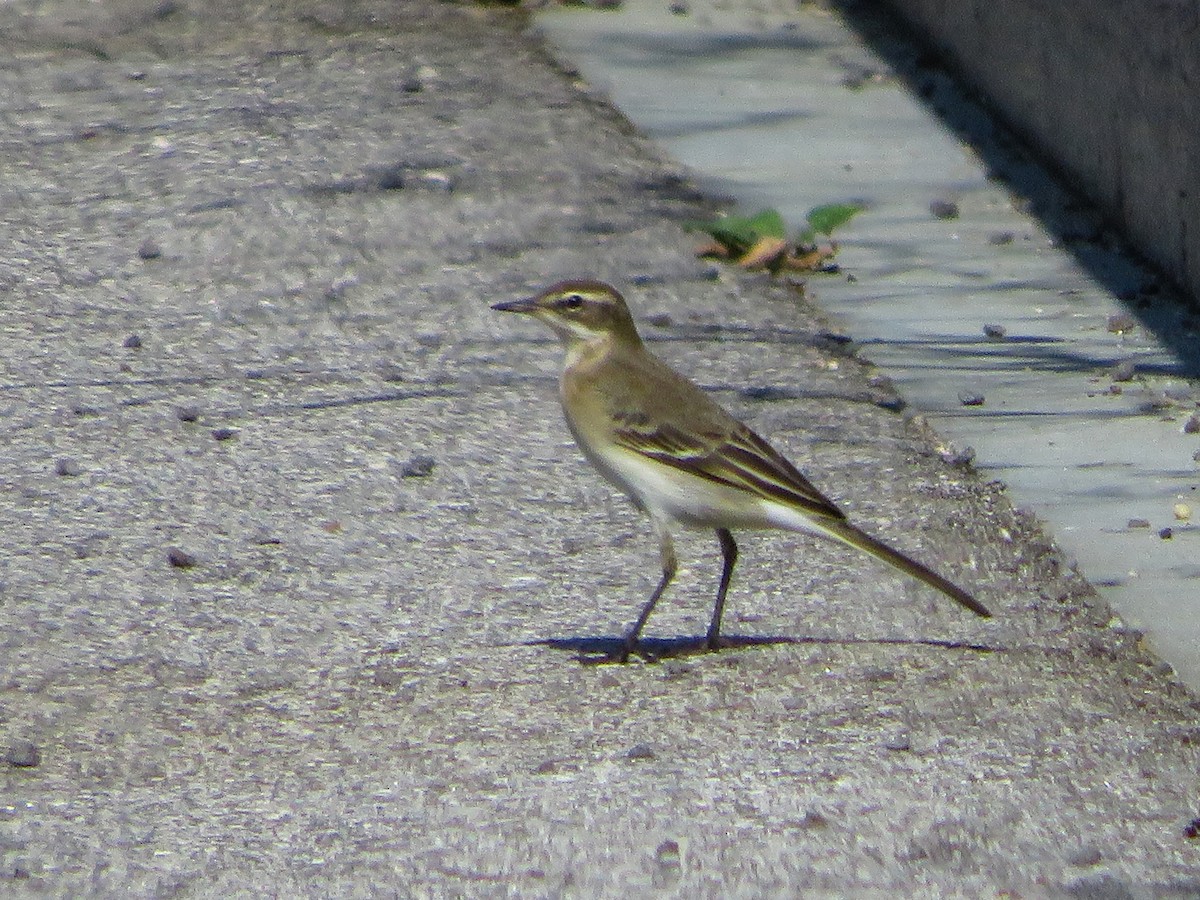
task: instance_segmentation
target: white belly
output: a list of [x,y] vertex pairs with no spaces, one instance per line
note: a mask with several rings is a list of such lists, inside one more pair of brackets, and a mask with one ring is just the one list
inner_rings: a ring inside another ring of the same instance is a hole
[[825,533],[811,519],[792,507],[738,488],[728,486],[620,448],[615,448],[600,454],[580,442],[581,449],[601,473],[654,517],[675,522],[690,528],[766,529],[777,528],[821,535]]

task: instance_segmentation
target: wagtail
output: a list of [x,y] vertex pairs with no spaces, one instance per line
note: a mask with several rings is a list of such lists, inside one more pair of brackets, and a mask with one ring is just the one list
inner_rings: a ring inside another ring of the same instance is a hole
[[980,616],[989,617],[991,612],[971,595],[921,563],[861,531],[793,465],[751,429],[724,410],[692,382],[669,367],[645,348],[623,296],[610,285],[594,280],[568,280],[553,285],[532,298],[494,304],[494,310],[527,314],[550,326],[567,348],[559,391],[566,421],[584,456],[651,518],[660,542],[662,577],[624,638],[620,661],[627,661],[650,614],[678,571],[671,531],[673,526],[715,530],[723,556],[723,568],[706,641],[709,650],[719,650],[722,613],[738,552],[732,529],[782,529],[836,540],[860,550],[932,586]]

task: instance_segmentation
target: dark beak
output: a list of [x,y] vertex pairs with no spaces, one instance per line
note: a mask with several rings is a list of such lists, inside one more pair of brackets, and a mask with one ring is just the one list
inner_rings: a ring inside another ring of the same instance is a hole
[[499,303],[492,305],[491,309],[498,311],[522,313],[530,313],[535,312],[538,308],[536,298],[528,298],[518,300]]

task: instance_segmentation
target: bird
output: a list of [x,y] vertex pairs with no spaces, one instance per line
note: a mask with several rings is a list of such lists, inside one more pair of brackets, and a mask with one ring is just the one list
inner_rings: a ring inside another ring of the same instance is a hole
[[492,304],[492,310],[528,315],[550,327],[565,347],[565,361],[560,380],[560,398],[568,427],[587,461],[649,516],[660,545],[661,578],[625,634],[616,660],[627,663],[653,610],[676,575],[678,564],[672,533],[675,528],[714,530],[722,553],[722,571],[705,643],[710,652],[721,649],[720,627],[727,594],[738,555],[734,529],[779,529],[830,539],[853,547],[936,589],[979,616],[991,617],[990,611],[972,595],[923,564],[862,531],[798,469],[752,429],[725,410],[700,387],[652,354],[644,345],[623,295],[608,283],[590,279],[570,279],[552,284],[533,297]]

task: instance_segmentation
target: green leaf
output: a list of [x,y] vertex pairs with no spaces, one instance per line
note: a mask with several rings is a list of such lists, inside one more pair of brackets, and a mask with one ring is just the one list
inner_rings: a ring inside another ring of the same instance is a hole
[[712,221],[703,223],[695,222],[687,223],[688,228],[705,232],[736,252],[744,252],[764,237],[786,238],[786,225],[780,213],[772,207],[761,211],[752,216],[725,216]]
[[775,208],[767,208],[750,217],[744,219],[746,226],[753,230],[757,238],[767,237],[786,238],[786,225],[780,213]]
[[831,204],[814,207],[808,214],[807,219],[812,231],[829,237],[835,229],[843,225],[865,208],[860,204]]

